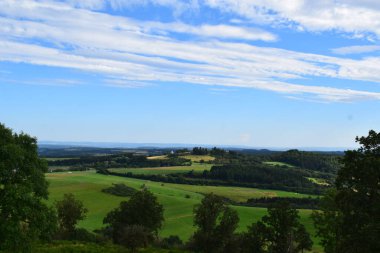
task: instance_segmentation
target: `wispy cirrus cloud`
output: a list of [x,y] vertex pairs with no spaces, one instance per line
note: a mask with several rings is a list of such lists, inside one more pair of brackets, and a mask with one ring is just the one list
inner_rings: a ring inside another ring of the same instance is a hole
[[42,79],[22,80],[17,79],[1,78],[0,77],[0,81],[4,83],[13,84],[34,85],[36,85],[41,86],[39,85],[48,86],[55,86],[70,87],[74,86],[83,85],[84,83],[83,81],[72,79],[64,79],[60,78],[52,79],[46,79],[48,78]]
[[343,55],[356,54],[369,53],[373,52],[380,51],[380,46],[378,45],[357,45],[355,46],[349,46],[345,47],[335,48],[331,50],[333,53]]
[[252,22],[270,24],[276,26],[284,26],[301,31],[310,31],[314,32],[327,31],[335,31],[339,33],[347,33],[356,38],[365,38],[372,40],[380,38],[380,2],[376,0],[367,0],[363,1],[349,0],[325,0],[319,1],[287,0],[282,1],[272,0],[242,0],[238,1],[232,0],[205,0],[204,4],[208,6],[222,11],[236,14]]
[[[227,39],[243,38],[247,40],[257,40],[272,41],[276,36],[262,30],[224,25],[210,25],[192,26],[182,23],[141,22],[127,18],[89,10],[91,7],[75,8],[72,4],[50,1],[23,1],[5,1],[0,3],[0,60],[58,67],[71,68],[103,74],[107,80],[106,84],[121,87],[140,87],[150,83],[163,82],[189,83],[202,85],[252,88],[277,92],[286,94],[311,96],[315,99],[334,102],[345,102],[370,99],[380,100],[380,93],[356,89],[338,88],[325,85],[303,85],[294,83],[294,80],[302,80],[308,78],[323,77],[376,82],[380,82],[380,58],[375,57],[358,60],[305,53],[268,47],[260,47]],[[203,38],[202,40],[179,40],[170,34],[179,33],[195,34]]]

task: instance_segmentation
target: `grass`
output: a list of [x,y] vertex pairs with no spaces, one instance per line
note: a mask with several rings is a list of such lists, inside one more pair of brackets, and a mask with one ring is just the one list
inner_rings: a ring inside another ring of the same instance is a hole
[[202,160],[206,162],[215,160],[215,158],[209,155],[182,155],[184,156],[179,156],[183,158],[189,159],[193,162],[200,162]]
[[[187,159],[189,159],[193,162],[200,162],[202,160],[206,162],[211,161],[213,161],[215,158],[209,155],[192,155],[188,154],[190,155],[180,155],[179,157]],[[159,156],[151,156],[147,158],[152,160],[156,159],[165,159],[168,157],[165,155],[161,155]]]
[[74,158],[68,157],[70,158],[55,157],[45,157],[47,158],[42,158],[48,161],[60,161],[72,159],[76,159],[78,158]]
[[[275,191],[233,187],[196,186],[186,185],[160,183],[137,179],[103,175],[97,174],[93,171],[85,171],[87,172],[59,173],[50,173],[46,175],[47,179],[50,184],[49,188],[50,196],[49,202],[52,203],[57,200],[62,199],[64,193],[74,193],[76,197],[82,201],[89,211],[86,219],[80,222],[78,226],[91,230],[102,227],[102,220],[109,211],[118,206],[121,201],[129,199],[124,197],[119,197],[101,192],[102,189],[110,186],[114,183],[124,183],[129,186],[138,189],[144,184],[158,197],[159,202],[163,204],[165,210],[164,214],[165,218],[165,222],[161,231],[160,235],[164,237],[171,235],[177,235],[186,241],[194,231],[193,224],[193,207],[200,202],[203,196],[200,192],[204,193],[209,192],[237,199],[244,198],[250,198],[271,192],[280,196],[285,196],[290,193]],[[244,231],[249,224],[258,220],[267,213],[265,208],[234,206],[232,207],[238,211],[240,219],[239,231]],[[308,231],[314,234],[313,226],[309,217],[311,210],[300,210],[301,219]]]
[[281,162],[269,161],[267,161],[262,163],[273,166],[282,166],[289,167],[289,168],[296,167],[287,163]]
[[316,184],[325,186],[329,186],[330,184],[328,182],[327,183],[325,179],[320,178],[316,178],[308,177],[307,179]]
[[194,163],[190,166],[176,166],[162,167],[140,168],[114,168],[108,169],[113,172],[123,173],[127,173],[129,172],[134,174],[155,175],[160,175],[178,173],[186,173],[193,170],[195,172],[201,173],[205,170],[210,170],[212,166],[211,164],[206,164]]
[[149,160],[155,160],[166,159],[167,157],[167,155],[161,155],[157,156],[150,156],[146,158]]
[[300,198],[315,197],[315,195],[299,194],[300,193],[282,191],[278,190],[270,190],[254,188],[239,187],[219,186],[200,186],[196,185],[176,184],[170,184],[167,186],[174,189],[178,189],[197,193],[206,194],[211,192],[217,195],[222,196],[237,202],[245,202],[250,198],[273,197],[291,197]]
[[[32,253],[103,253],[105,252],[110,253],[130,253],[131,251],[121,246],[116,245],[112,244],[99,244],[84,242],[60,241],[52,242],[46,244],[34,245],[33,250],[32,248]],[[139,253],[174,253],[179,252],[183,253],[188,251],[182,250],[153,248],[149,247],[147,248],[138,250]]]

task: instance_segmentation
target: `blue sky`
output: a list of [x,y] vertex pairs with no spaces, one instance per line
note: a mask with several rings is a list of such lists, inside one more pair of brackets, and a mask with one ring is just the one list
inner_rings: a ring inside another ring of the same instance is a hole
[[320,1],[294,0],[290,1],[258,0],[129,0],[1,0],[0,5],[0,121],[15,130],[27,132],[42,141],[75,141],[161,143],[186,143],[220,145],[242,145],[256,147],[353,147],[355,135],[365,135],[370,129],[379,130],[380,122],[380,2],[373,0],[356,1],[352,0]]

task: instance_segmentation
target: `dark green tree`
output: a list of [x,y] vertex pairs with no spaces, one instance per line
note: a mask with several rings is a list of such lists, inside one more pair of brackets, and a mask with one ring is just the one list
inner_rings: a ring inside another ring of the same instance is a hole
[[[262,218],[262,222],[266,225],[268,232],[268,241],[270,242],[268,248],[270,253],[289,253],[298,252],[304,249],[305,244],[307,248],[311,248],[312,245],[309,245],[310,239],[309,235],[304,228],[302,224],[300,224],[299,219],[298,211],[290,207],[289,203],[285,202],[281,202],[268,208],[268,214]],[[303,245],[300,248],[299,245]]]
[[119,244],[120,244],[130,249],[132,253],[135,252],[139,248],[143,248],[148,246],[154,239],[153,233],[143,226],[139,225],[129,225],[131,226],[126,226],[119,230],[117,235]]
[[306,250],[311,250],[313,245],[313,241],[311,239],[309,234],[306,230],[304,226],[304,225],[301,224],[297,229],[296,233],[295,234],[295,239],[296,243],[295,252],[299,252],[303,253],[305,249]]
[[[316,214],[314,218],[317,230],[322,237],[326,252],[331,252],[338,253],[342,252],[349,253],[361,253],[380,252],[380,150],[380,133],[370,130],[367,137],[356,137],[356,140],[360,145],[359,149],[346,151],[342,161],[343,166],[338,172],[335,185],[337,190],[330,203],[329,208],[325,208],[322,213]],[[333,220],[333,215],[337,215],[339,219]],[[334,245],[332,236],[336,236]]]
[[82,201],[75,199],[75,196],[71,193],[67,193],[69,194],[65,194],[62,200],[56,202],[55,206],[56,206],[58,216],[58,220],[61,232],[66,236],[70,236],[75,230],[75,227],[77,223],[85,218],[88,211],[83,205]]
[[222,198],[211,193],[204,197],[199,205],[195,206],[194,211],[195,216],[194,219],[194,224],[197,228],[197,230],[194,234],[191,241],[191,247],[197,251],[202,252],[226,252],[231,251],[235,244],[235,236],[234,232],[238,226],[239,218],[236,211],[227,206],[225,202]]
[[43,200],[48,198],[47,184],[44,174],[47,170],[47,166],[46,162],[38,157],[36,139],[24,133],[18,134],[11,132],[13,131],[0,123],[0,250],[6,250],[12,252],[26,252],[30,251],[30,246],[33,241],[43,238],[47,240],[55,229],[55,213],[45,205]]
[[241,252],[244,253],[262,253],[266,252],[266,250],[268,243],[268,235],[269,231],[265,224],[263,222],[259,221],[257,223],[253,223],[252,225],[248,227],[248,231],[242,234],[241,239],[241,245],[242,243]]
[[316,235],[321,238],[320,243],[323,246],[325,253],[332,253],[341,252],[340,247],[341,238],[342,230],[342,214],[339,210],[335,202],[336,194],[336,189],[332,189],[327,191],[325,195],[321,200],[320,205],[320,210],[313,212],[311,216],[313,220],[316,231]]
[[103,222],[103,223],[108,225],[108,230],[112,230],[112,236],[115,243],[121,244],[120,233],[126,229],[126,227],[136,225],[144,227],[145,230],[152,234],[152,236],[157,236],[158,231],[161,227],[164,220],[163,214],[164,210],[162,205],[158,202],[157,197],[152,194],[152,193],[145,188],[142,190],[137,192],[131,197],[129,201],[125,201],[121,202],[119,207],[115,209],[108,213]]

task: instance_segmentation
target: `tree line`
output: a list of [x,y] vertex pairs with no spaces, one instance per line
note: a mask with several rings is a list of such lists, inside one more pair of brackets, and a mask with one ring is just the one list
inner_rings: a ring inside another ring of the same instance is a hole
[[90,168],[100,169],[115,168],[133,168],[154,167],[177,166],[187,166],[191,165],[191,160],[182,157],[172,156],[168,156],[168,158],[162,159],[149,159],[144,155],[138,155],[130,153],[125,154],[119,154],[99,156],[87,156],[76,158],[69,159],[48,161],[48,166],[70,166],[71,169],[76,170],[84,170]]

